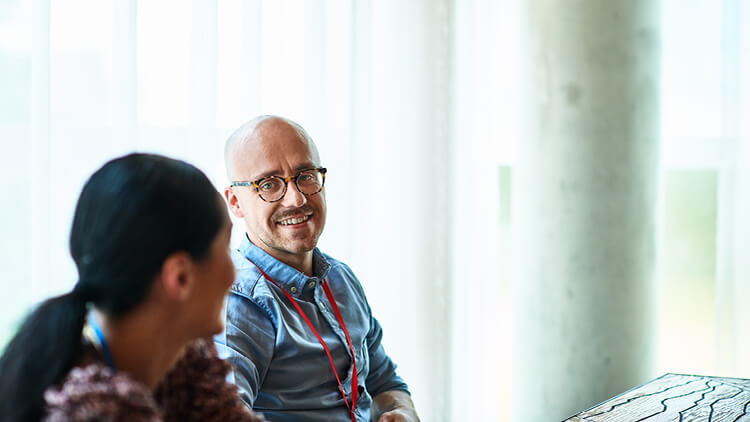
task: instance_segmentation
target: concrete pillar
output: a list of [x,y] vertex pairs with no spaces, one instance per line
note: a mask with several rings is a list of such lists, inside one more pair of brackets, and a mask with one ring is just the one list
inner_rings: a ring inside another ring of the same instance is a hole
[[513,422],[558,421],[654,377],[656,305],[655,273],[659,135],[659,3],[651,0],[524,0],[521,7],[521,74],[522,124],[514,182],[514,236],[516,259],[514,279],[514,358]]

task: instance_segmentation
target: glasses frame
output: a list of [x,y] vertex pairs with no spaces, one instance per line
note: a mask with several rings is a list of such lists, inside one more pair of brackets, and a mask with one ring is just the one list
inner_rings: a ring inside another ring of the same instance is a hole
[[[259,198],[265,202],[271,203],[279,201],[284,198],[288,188],[289,181],[294,181],[295,186],[300,193],[308,197],[316,194],[323,190],[325,182],[325,176],[327,172],[327,168],[323,167],[318,167],[316,168],[309,168],[303,169],[296,173],[295,175],[286,177],[276,176],[268,176],[252,181],[233,181],[230,183],[230,187],[241,186],[245,186],[254,188]],[[319,191],[310,194],[302,192],[298,184],[298,179],[302,173],[307,172],[313,170],[318,171],[321,175],[322,179]],[[284,188],[279,198],[275,200],[268,200],[263,197],[260,192],[260,182],[273,178],[282,180],[284,184]]]

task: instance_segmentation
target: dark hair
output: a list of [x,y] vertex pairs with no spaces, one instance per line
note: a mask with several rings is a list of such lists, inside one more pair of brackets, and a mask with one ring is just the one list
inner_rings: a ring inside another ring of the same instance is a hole
[[81,335],[89,302],[110,315],[124,315],[144,300],[164,260],[174,252],[185,251],[198,261],[206,256],[213,240],[228,218],[219,194],[203,172],[185,162],[151,154],[131,154],[110,161],[92,175],[83,188],[76,207],[70,238],[70,251],[78,269],[79,281],[71,292],[45,301],[30,314],[8,345],[0,361],[0,418],[4,421],[20,421],[39,420],[43,415],[43,394],[48,387],[59,382],[81,357],[82,348]]

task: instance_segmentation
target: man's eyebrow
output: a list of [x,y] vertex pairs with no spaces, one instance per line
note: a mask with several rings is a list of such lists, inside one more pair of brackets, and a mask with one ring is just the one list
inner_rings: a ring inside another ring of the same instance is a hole
[[251,178],[250,181],[256,181],[273,175],[278,173],[278,171],[276,170],[271,170],[262,173],[256,176]]
[[[251,181],[256,181],[272,176],[282,177],[279,170],[271,170],[262,173],[251,179]],[[314,169],[318,167],[314,164],[310,162],[296,166],[295,171],[296,173],[302,170],[309,169]]]

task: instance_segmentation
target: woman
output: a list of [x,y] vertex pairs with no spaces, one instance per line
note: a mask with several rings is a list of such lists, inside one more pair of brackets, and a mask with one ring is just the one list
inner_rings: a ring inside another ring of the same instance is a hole
[[88,179],[77,203],[70,238],[70,250],[80,278],[71,292],[45,301],[28,317],[0,359],[0,417],[1,421],[66,420],[156,421],[169,420],[263,420],[243,407],[234,387],[224,381],[229,365],[219,359],[210,337],[224,329],[221,315],[224,298],[235,276],[228,250],[231,226],[224,203],[202,171],[186,163],[156,155],[132,154],[108,162]]

